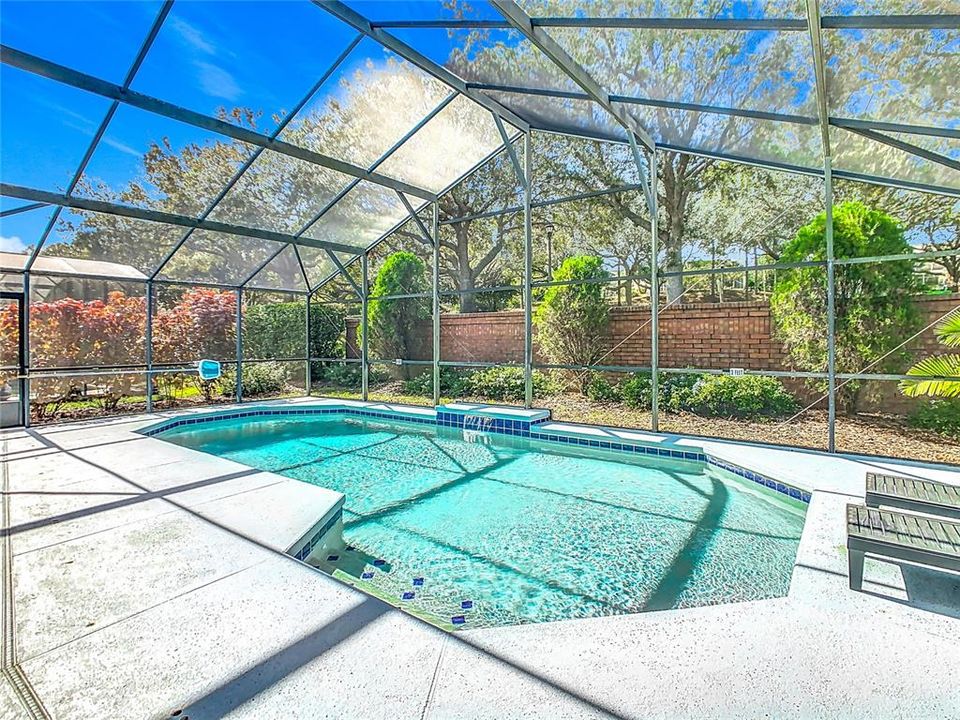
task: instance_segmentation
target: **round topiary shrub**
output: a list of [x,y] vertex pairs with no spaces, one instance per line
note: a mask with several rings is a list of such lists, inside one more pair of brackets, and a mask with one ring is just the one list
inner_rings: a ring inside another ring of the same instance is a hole
[[732,417],[749,419],[754,418],[783,416],[789,414],[797,409],[797,402],[777,378],[764,376],[746,375],[737,377],[725,375],[708,375],[702,377],[693,388],[689,401],[690,409],[697,414],[713,417]]

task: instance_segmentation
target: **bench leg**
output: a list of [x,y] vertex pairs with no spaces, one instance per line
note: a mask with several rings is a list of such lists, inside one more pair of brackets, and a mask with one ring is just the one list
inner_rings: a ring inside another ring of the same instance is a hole
[[849,585],[852,590],[859,591],[862,589],[862,585],[864,564],[864,551],[848,550],[848,559]]

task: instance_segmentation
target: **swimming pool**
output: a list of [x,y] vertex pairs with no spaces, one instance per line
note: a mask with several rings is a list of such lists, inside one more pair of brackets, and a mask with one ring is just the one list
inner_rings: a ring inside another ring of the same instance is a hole
[[342,492],[345,547],[321,561],[321,569],[444,626],[480,627],[628,613],[778,597],[787,593],[806,508],[804,503],[705,463],[564,446],[501,435],[340,415],[235,418],[170,429],[158,435],[167,441]]

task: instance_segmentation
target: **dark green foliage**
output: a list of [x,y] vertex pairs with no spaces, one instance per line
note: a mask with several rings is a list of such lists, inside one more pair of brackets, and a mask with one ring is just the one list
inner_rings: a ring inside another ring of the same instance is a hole
[[[672,412],[680,412],[689,409],[689,400],[693,388],[701,376],[694,374],[678,374],[658,373],[658,407],[662,410]],[[621,385],[621,389],[624,403],[633,409],[650,410],[652,405],[652,377],[650,372],[637,372]]]
[[305,302],[260,302],[247,304],[243,311],[243,342],[245,358],[304,358],[306,341]]
[[[920,288],[912,261],[839,265],[835,273],[836,366],[838,372],[862,372],[869,364],[874,372],[893,369],[905,359],[902,351],[894,352],[882,362],[872,365],[915,331],[919,319],[912,299]],[[826,274],[822,266],[779,270],[771,304],[777,332],[796,368],[805,371],[824,371],[827,365],[827,317]],[[899,223],[888,215],[857,202],[846,202],[834,207],[834,254],[839,258],[909,254],[912,250]],[[801,229],[784,248],[779,262],[825,261],[826,256],[825,215],[821,214]],[[838,390],[838,397],[844,409],[854,410],[861,385],[851,381]]]
[[[583,284],[566,285],[549,287],[534,315],[533,321],[537,331],[537,341],[546,358],[553,364],[586,365],[596,364],[604,352],[609,318],[609,308],[603,297],[603,285],[599,282],[588,282]],[[602,259],[595,256],[575,256],[565,259],[553,274],[553,281],[590,280],[600,280],[608,278],[609,274],[603,267]],[[581,375],[581,391],[585,391],[588,374]]]
[[352,388],[359,388],[362,382],[361,373],[361,363],[331,363],[323,368],[320,374],[316,376],[316,380],[341,387]]
[[[773,377],[753,376],[698,375],[691,373],[660,373],[658,400],[660,410],[673,413],[692,412],[703,416],[748,418],[781,416],[794,411],[797,406],[795,399],[786,390],[780,381]],[[651,409],[651,374],[647,372],[637,372],[621,385],[620,390],[624,404],[634,409],[647,410]]]
[[[414,330],[418,322],[429,317],[427,306],[421,299],[405,299],[371,300],[368,305],[369,343],[371,355],[380,359],[408,358],[413,339]],[[424,261],[409,251],[399,251],[388,256],[380,267],[371,291],[372,297],[419,293],[428,291]]]
[[[248,358],[302,358],[304,354],[305,332],[305,302],[276,302],[250,303],[245,307],[243,320],[244,338],[244,356]],[[310,357],[336,357],[343,355],[344,323],[344,313],[334,306],[312,303],[311,308]]]
[[[275,362],[265,362],[261,363],[243,363],[242,385],[243,397],[252,397],[280,393],[286,388],[288,377],[288,371],[284,364]],[[225,370],[222,375],[220,381],[221,394],[226,397],[233,397],[236,393],[236,370]]]
[[[474,398],[482,400],[519,402],[524,400],[524,382],[523,369],[518,367],[502,367],[471,370],[445,367],[441,369],[441,396],[455,398]],[[423,372],[416,377],[404,382],[404,392],[413,395],[431,396],[432,392],[432,372]],[[558,386],[549,375],[534,370],[532,377],[534,397],[544,397],[559,391]]]
[[960,399],[945,398],[933,400],[918,407],[916,411],[910,416],[910,424],[917,428],[935,431],[947,437],[960,440]]
[[612,383],[601,373],[595,372],[590,374],[587,380],[585,389],[586,395],[591,401],[605,403],[611,403],[620,402],[623,398],[622,387]]
[[[314,373],[313,380],[316,382],[333,386],[339,389],[360,390],[362,383],[362,368],[360,363],[330,363],[320,369],[319,373]],[[380,366],[370,366],[368,372],[368,379],[371,384],[381,383],[389,380],[389,374]]]
[[[475,372],[470,378],[471,396],[476,398],[500,401],[524,401],[524,378],[523,369],[518,367],[502,367],[500,368],[486,368]],[[542,372],[534,371],[532,375],[533,397],[540,397],[549,396],[557,391],[556,383],[550,376]]]
[[344,356],[345,328],[345,314],[343,310],[335,306],[325,304],[311,303],[310,357],[340,357]]
[[660,390],[658,397],[658,407],[666,411],[677,413],[689,409],[691,398],[696,387],[702,376],[695,374],[672,374],[658,373]]
[[[446,367],[442,367],[440,371],[440,396],[457,398],[470,396],[472,392],[471,380],[473,375],[473,371]],[[433,389],[433,377],[432,369],[423,372],[411,379],[404,382],[404,391],[408,394],[412,395],[431,396]]]
[[703,416],[749,418],[786,416],[797,409],[797,402],[778,379],[772,377],[748,375],[737,377],[726,375],[705,375],[696,383],[688,400],[690,410]]

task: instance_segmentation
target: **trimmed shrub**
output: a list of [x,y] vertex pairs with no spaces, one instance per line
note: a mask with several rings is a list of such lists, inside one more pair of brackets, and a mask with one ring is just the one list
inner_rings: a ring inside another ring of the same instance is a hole
[[320,381],[343,387],[360,387],[362,381],[361,372],[361,365],[358,363],[333,363],[323,368],[318,378]]
[[[659,373],[658,378],[658,406],[662,410],[676,413],[690,409],[690,399],[693,393],[693,389],[700,378],[698,374],[675,374]],[[652,376],[650,372],[637,372],[621,385],[621,391],[624,403],[631,408],[643,410],[650,410],[652,405]]]
[[587,380],[585,389],[586,395],[591,401],[603,403],[613,403],[622,401],[623,397],[622,387],[612,383],[602,374],[598,372],[592,372]]
[[[330,363],[321,369],[320,373],[313,378],[322,383],[345,389],[355,389],[359,390],[362,384],[362,368],[360,363]],[[390,374],[378,366],[370,366],[368,373],[368,379],[371,384],[385,382],[390,379]]]
[[[473,373],[469,380],[470,389],[469,396],[498,401],[523,401],[525,395],[523,369],[518,367],[483,368]],[[543,373],[534,371],[532,376],[534,397],[541,397],[549,395],[556,391],[556,385],[551,377]]]
[[[473,371],[459,369],[448,367],[442,367],[440,371],[440,395],[450,397],[462,397],[470,395],[472,391],[472,381]],[[428,396],[432,395],[433,387],[433,379],[432,370],[428,370],[411,379],[404,382],[404,390],[407,394]]]
[[698,374],[688,374],[659,374],[660,388],[658,402],[660,408],[669,412],[678,413],[690,409],[694,390],[701,378]]
[[296,358],[304,356],[306,340],[305,333],[305,302],[249,302],[243,309],[243,335],[244,357],[261,359],[272,358]]
[[621,393],[623,401],[630,408],[642,410],[650,410],[652,402],[652,373],[642,372],[635,373],[621,385]]
[[797,402],[780,381],[772,377],[748,375],[737,377],[725,375],[708,375],[700,378],[693,389],[689,401],[690,409],[695,413],[706,416],[748,418],[784,416],[796,410]]
[[[401,298],[382,300],[371,300],[368,305],[369,344],[372,355],[381,359],[409,358],[415,329],[419,321],[430,316],[421,299]],[[370,293],[375,297],[416,293],[428,291],[424,262],[410,251],[399,251],[388,256],[380,268]],[[408,367],[402,366],[396,371],[404,377]]]
[[[604,351],[609,320],[609,307],[603,297],[603,285],[599,281],[548,287],[532,320],[537,330],[537,341],[546,358],[553,364],[589,365],[597,362]],[[553,281],[588,281],[603,280],[609,277],[599,256],[575,256],[567,258],[553,274]],[[589,376],[582,373],[579,377],[581,392],[585,392]]]
[[917,408],[910,418],[910,424],[914,427],[934,431],[947,437],[960,440],[960,399],[944,398],[946,399],[936,399]]
[[[860,373],[868,364],[877,372],[898,367],[909,353],[901,349],[886,355],[918,327],[919,317],[912,298],[922,288],[911,260],[884,262],[882,268],[870,263],[845,265],[837,268],[835,282],[836,367],[838,372]],[[783,342],[794,368],[806,371],[824,370],[827,362],[827,300],[823,266],[811,266],[779,270],[770,303],[778,337]],[[885,213],[858,202],[845,202],[835,206],[833,219],[834,257],[845,258],[908,254],[913,251],[899,222]],[[826,259],[825,214],[821,213],[798,231],[796,236],[785,245],[779,261],[787,264]],[[837,389],[838,402],[846,411],[855,409],[863,383],[852,380]],[[822,388],[822,380],[811,384]]]
[[[252,358],[275,358],[302,357],[304,353],[305,302],[262,302],[247,305],[244,311],[244,356]],[[309,357],[344,357],[345,324],[343,311],[334,306],[312,302],[310,324]],[[315,378],[323,375],[322,363],[313,363],[311,370]]]
[[[287,369],[282,363],[268,362],[261,363],[244,363],[242,373],[243,395],[252,397],[282,392],[286,388],[288,377]],[[236,393],[236,370],[225,370],[220,379],[220,391],[226,397],[233,397]]]

